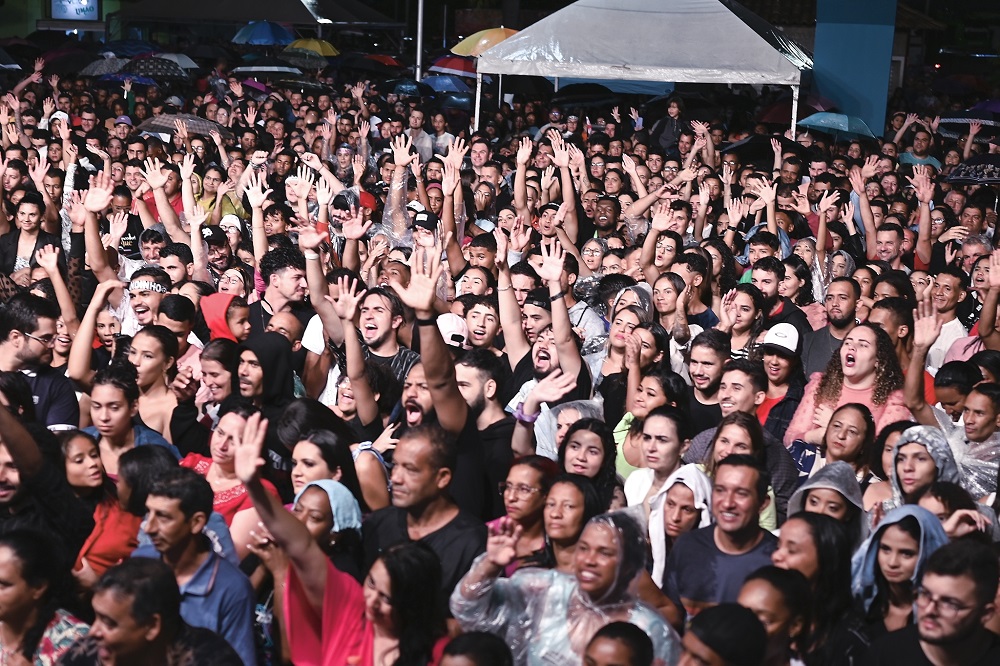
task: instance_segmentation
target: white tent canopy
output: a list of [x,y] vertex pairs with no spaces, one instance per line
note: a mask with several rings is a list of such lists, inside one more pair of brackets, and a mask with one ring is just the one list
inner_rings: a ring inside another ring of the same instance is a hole
[[478,59],[478,73],[577,78],[706,83],[792,85],[796,98],[802,70],[812,69],[812,57],[775,28],[735,2],[719,0],[578,0],[484,52]]

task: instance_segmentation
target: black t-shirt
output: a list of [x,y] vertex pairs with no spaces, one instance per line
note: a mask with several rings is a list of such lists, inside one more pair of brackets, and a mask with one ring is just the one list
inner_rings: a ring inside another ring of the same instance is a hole
[[[119,255],[129,257],[140,252],[139,237],[145,229],[138,215],[128,214],[128,218],[126,227],[126,231],[121,238],[118,248]],[[105,235],[110,233],[110,221],[105,217],[100,220],[100,234]]]
[[[866,666],[932,666],[932,663],[926,656],[920,646],[918,629],[916,625],[912,625],[887,634],[874,642],[860,663]],[[995,666],[1000,663],[1000,636],[987,631],[990,641],[989,649],[978,660],[963,662],[963,666]]]
[[65,374],[48,366],[44,366],[34,370],[22,372],[31,389],[38,420],[48,427],[56,425],[68,425],[75,427],[79,424],[80,416],[79,402],[72,384]]
[[514,458],[511,448],[511,441],[516,421],[510,415],[484,428],[479,434],[479,438],[483,451],[487,488],[487,493],[490,499],[486,506],[487,513],[486,518],[492,519],[505,515],[505,508],[503,498],[498,491],[499,484],[506,481],[507,475]]
[[769,328],[778,323],[788,323],[794,326],[799,333],[800,339],[813,331],[805,314],[802,310],[786,297],[781,297],[781,308],[779,312],[767,317],[767,327]]
[[717,427],[722,419],[721,409],[718,403],[707,405],[700,402],[695,395],[693,387],[688,387],[689,407],[689,412],[691,423],[695,424],[699,427],[705,429]]
[[[579,400],[589,400],[592,396],[593,381],[587,363],[581,360],[581,366],[577,376],[577,384],[561,399],[552,403],[547,403],[550,408],[563,403]],[[531,353],[529,352],[519,361],[513,372],[512,385],[516,386],[514,394],[528,381],[535,378]]]
[[[252,334],[259,334],[265,332],[267,325],[272,317],[271,313],[264,309],[262,299],[249,305],[249,320]],[[315,315],[315,311],[308,305],[304,303],[293,303],[290,312],[301,322],[304,331],[311,318]],[[292,366],[294,371],[301,376],[305,364],[306,352],[305,348],[300,347],[297,351],[292,352]]]
[[[438,555],[441,562],[442,580],[439,602],[444,610],[448,611],[448,599],[458,583],[470,568],[474,559],[486,549],[487,528],[479,519],[460,510],[454,519],[436,531],[419,539]],[[362,530],[365,561],[365,570],[369,569],[376,559],[387,549],[397,544],[411,542],[407,527],[407,514],[405,510],[390,506],[372,513],[365,519]]]

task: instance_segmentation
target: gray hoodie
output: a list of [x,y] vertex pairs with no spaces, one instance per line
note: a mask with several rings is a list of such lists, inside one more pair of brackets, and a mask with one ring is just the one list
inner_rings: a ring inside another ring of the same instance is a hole
[[788,504],[788,517],[804,510],[808,492],[813,489],[829,489],[837,492],[857,509],[848,525],[853,551],[863,542],[868,533],[868,521],[864,518],[863,498],[855,471],[850,464],[842,461],[836,461],[823,466],[798,489],[791,497]]

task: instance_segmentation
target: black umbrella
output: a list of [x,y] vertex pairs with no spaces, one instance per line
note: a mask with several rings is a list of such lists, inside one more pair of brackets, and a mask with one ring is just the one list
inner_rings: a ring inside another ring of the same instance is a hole
[[350,70],[358,72],[363,72],[383,77],[388,77],[397,74],[400,69],[391,67],[381,62],[367,58],[364,54],[354,53],[347,53],[333,59],[332,67],[341,70]]
[[209,136],[212,130],[218,131],[223,138],[233,138],[232,133],[224,126],[208,119],[189,114],[161,114],[147,119],[138,126],[136,130],[154,133],[167,133],[172,134],[176,132],[176,126],[175,121],[179,120],[183,122],[189,133]]
[[571,106],[590,107],[614,104],[619,101],[621,96],[602,85],[593,83],[579,83],[565,86],[555,93],[552,98],[552,103],[565,106]]
[[1000,117],[995,113],[986,109],[970,109],[965,111],[961,111],[942,115],[939,125],[939,133],[946,138],[957,139],[968,133],[969,126],[973,121],[981,124],[982,128],[975,138],[976,143],[989,143],[992,138],[1000,135]]
[[431,97],[436,94],[434,90],[426,84],[410,79],[395,79],[386,82],[380,89],[386,93],[393,93],[399,96],[406,97]]
[[452,109],[472,112],[474,105],[474,97],[472,92],[449,92],[441,95],[437,98],[437,106],[442,109]]
[[233,55],[223,47],[201,44],[190,47],[182,52],[194,59],[211,60],[224,59],[229,60],[233,60]]
[[331,94],[333,90],[331,86],[308,80],[300,80],[284,79],[272,85],[276,88],[286,88],[294,92],[299,92],[303,94]]
[[188,81],[189,77],[186,71],[173,61],[163,58],[148,57],[133,59],[120,70],[127,74],[133,74],[145,76],[160,81]]
[[993,153],[975,156],[957,165],[946,178],[949,183],[966,185],[975,184],[995,184],[1000,183],[1000,154]]
[[268,56],[264,56],[256,59],[252,62],[233,69],[231,73],[258,78],[287,78],[290,76],[297,76],[302,74],[301,70],[278,58]]
[[795,142],[788,139],[783,136],[775,135],[754,134],[747,138],[723,147],[722,151],[735,153],[743,164],[754,164],[769,165],[773,164],[774,156],[771,140],[776,138],[780,141],[783,153],[791,152],[800,158],[805,158],[808,152],[806,148]]
[[552,93],[554,89],[553,83],[544,77],[538,76],[527,76],[511,75],[509,76],[502,76],[501,80],[503,92],[519,94],[529,98],[536,98],[540,99],[549,97]]
[[21,70],[20,66],[4,49],[0,48],[0,70]]
[[77,73],[94,60],[94,54],[87,51],[74,49],[69,51],[60,52],[51,57],[45,56],[45,62],[44,75],[56,74],[60,76],[64,76]]

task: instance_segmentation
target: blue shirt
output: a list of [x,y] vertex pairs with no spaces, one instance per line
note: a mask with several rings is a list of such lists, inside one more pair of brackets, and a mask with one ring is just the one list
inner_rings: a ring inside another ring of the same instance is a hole
[[[158,432],[140,423],[135,423],[133,427],[134,440],[135,446],[152,445],[162,446],[168,448],[173,455],[180,461],[180,456],[179,451],[171,444]],[[94,425],[83,430],[99,441],[101,439],[101,435]]]
[[[181,599],[181,617],[191,626],[206,628],[220,635],[233,647],[247,666],[254,666],[257,662],[253,628],[254,608],[254,594],[249,580],[238,568],[209,550],[208,556],[192,578],[180,587]],[[162,559],[162,555],[152,546],[142,546],[133,553],[133,557],[144,557],[152,559]]]

